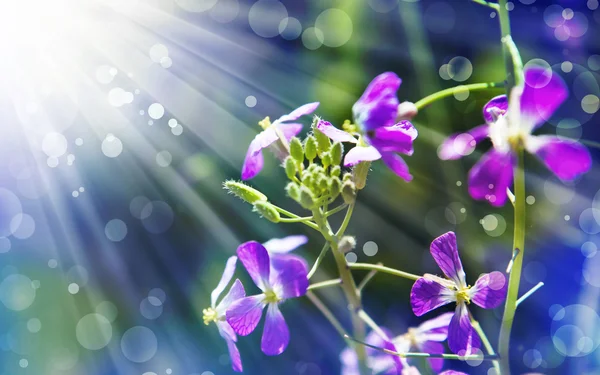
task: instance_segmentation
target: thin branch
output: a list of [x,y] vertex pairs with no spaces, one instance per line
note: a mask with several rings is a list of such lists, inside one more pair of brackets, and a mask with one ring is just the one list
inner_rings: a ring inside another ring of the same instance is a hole
[[330,246],[329,242],[326,242],[323,248],[319,254],[313,266],[307,276],[309,280],[314,274],[323,260],[327,253]]
[[539,282],[539,283],[527,292],[516,301],[516,307],[517,307],[529,297],[544,285],[544,283],[543,282]]
[[[481,339],[489,355],[496,355],[492,346],[481,326],[480,323],[471,316],[471,323]],[[493,360],[493,364],[495,371],[496,369],[496,374],[500,374],[500,366],[498,361],[497,360]]]
[[281,218],[278,222],[289,223],[306,222],[310,222],[313,218],[311,215],[310,217],[306,217],[290,218]]
[[423,276],[416,275],[402,271],[380,265],[364,263],[354,263],[352,264],[348,264],[348,267],[352,269],[360,269],[373,270],[390,274],[408,279],[414,280],[416,281]]
[[493,3],[483,0],[470,0],[478,4],[486,6],[495,10],[498,10],[499,8],[499,4],[495,3]]
[[419,111],[430,104],[444,98],[460,93],[473,91],[490,89],[495,88],[500,88],[504,87],[504,82],[492,83],[479,83],[464,85],[453,87],[436,92],[425,97],[416,102],[415,105]]
[[309,291],[305,294],[311,301],[320,311],[338,332],[343,338],[348,339],[349,337],[341,324],[334,315],[323,303],[313,292]]
[[[299,216],[280,207],[276,205],[272,206],[279,212],[293,219],[300,219],[300,217]],[[314,223],[309,221],[298,221],[301,223],[308,226],[313,229],[317,231],[320,231],[319,227]]]
[[345,204],[343,204],[335,208],[324,213],[324,216],[327,217],[339,212],[346,208],[349,205]]
[[[363,279],[359,285],[358,288],[359,293],[361,293],[364,288],[378,272],[377,270],[371,270]],[[380,263],[378,263],[378,265],[383,265]]]
[[341,279],[332,279],[334,280],[329,280],[312,284],[308,286],[307,290],[312,290],[329,287],[329,286],[333,286],[338,285],[342,283]]
[[359,318],[360,318],[374,331],[382,338],[386,340],[388,340],[387,334],[377,325],[374,321],[365,311],[361,309],[358,313]]

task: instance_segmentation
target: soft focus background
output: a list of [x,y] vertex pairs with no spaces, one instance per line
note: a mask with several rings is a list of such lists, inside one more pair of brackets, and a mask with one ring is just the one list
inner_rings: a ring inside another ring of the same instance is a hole
[[[204,326],[201,316],[227,259],[241,242],[304,233],[311,239],[299,252],[312,262],[322,245],[320,238],[300,224],[276,225],[258,218],[249,206],[222,191],[222,180],[238,177],[247,146],[259,129],[257,122],[268,115],[273,119],[306,102],[321,101],[317,114],[338,125],[351,116],[351,106],[374,75],[392,70],[403,78],[399,99],[414,101],[440,89],[467,83],[504,80],[497,17],[490,9],[466,0],[24,0],[0,3],[0,374],[68,374],[211,375],[232,374],[226,348],[214,325]],[[512,207],[498,209],[469,199],[465,179],[480,150],[461,161],[439,162],[436,148],[449,133],[482,124],[481,106],[499,90],[457,95],[429,107],[414,120],[420,133],[413,156],[406,159],[416,179],[406,184],[376,162],[347,233],[357,236],[358,245],[348,261],[378,262],[414,273],[438,272],[427,250],[432,239],[446,231],[456,231],[469,281],[473,283],[479,273],[505,269],[511,255]],[[516,373],[600,374],[600,253],[600,204],[598,167],[571,186],[562,184],[531,157],[527,158],[528,226],[522,293],[542,280],[546,285],[519,307],[513,332],[512,361]],[[527,64],[547,66],[564,77],[570,88],[570,99],[540,131],[589,141],[600,140],[598,129],[600,50],[600,8],[597,0],[514,0],[510,5],[514,37]],[[282,309],[291,328],[292,341],[285,354],[270,359],[260,352],[260,330],[239,342],[246,374],[337,375],[344,342],[306,299],[284,303]],[[410,281],[378,274],[365,291],[366,310],[381,324],[400,334],[421,321],[412,314],[408,301]],[[281,206],[302,213],[283,193],[286,176],[269,154],[264,171],[251,183]],[[495,345],[502,308],[497,311],[473,310]],[[317,291],[332,309],[344,315],[344,299],[339,289]],[[450,364],[471,374],[487,374],[489,364]],[[321,281],[333,277],[333,262],[329,258],[315,278]],[[238,277],[250,280],[240,267]],[[597,162],[599,151],[590,149]]]

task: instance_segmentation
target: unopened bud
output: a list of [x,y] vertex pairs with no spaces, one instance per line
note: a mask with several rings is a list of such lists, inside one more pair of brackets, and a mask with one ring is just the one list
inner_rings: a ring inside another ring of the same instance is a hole
[[335,165],[336,166],[340,165],[342,161],[343,149],[343,145],[339,142],[335,142],[332,147],[330,152],[331,156],[331,165]]
[[332,164],[332,160],[330,152],[325,152],[320,155],[322,164],[325,168]]
[[281,218],[279,213],[271,203],[267,202],[259,201],[254,204],[254,211],[256,212],[266,219],[274,223],[278,223]]
[[305,145],[305,155],[308,160],[312,163],[312,161],[316,158],[317,154],[317,142],[314,136],[311,135],[307,137]]
[[341,191],[343,199],[346,204],[351,204],[355,202],[356,198],[356,189],[355,184],[351,181],[345,181],[342,185],[342,191]]
[[316,185],[321,191],[326,191],[328,188],[328,181],[327,177],[321,175],[317,178]]
[[293,199],[297,201],[299,200],[300,196],[300,190],[299,186],[295,183],[293,182],[289,182],[285,189],[288,196]]
[[334,199],[340,194],[342,185],[340,180],[339,178],[334,176],[329,181],[329,191],[331,195]]
[[288,178],[288,179],[293,180],[295,176],[297,171],[296,167],[296,163],[292,157],[288,157],[285,161],[284,168],[285,166],[285,171]]
[[304,152],[303,147],[301,141],[296,137],[291,138],[291,139],[289,143],[290,149],[290,154],[293,159],[299,163],[303,163],[304,159]]
[[311,192],[308,187],[304,186],[301,186],[300,191],[300,195],[299,202],[302,207],[306,209],[312,209],[314,205],[314,199]]
[[328,152],[329,151],[331,147],[331,143],[329,138],[323,133],[317,129],[314,130],[314,135],[316,139],[317,143],[317,147],[318,155],[322,158],[324,153]]
[[268,199],[266,195],[255,189],[243,183],[231,180],[223,182],[223,187],[230,193],[234,194],[239,198],[248,203],[253,204],[260,201],[267,201]]
[[400,104],[399,103],[398,110],[396,120],[398,122],[404,120],[410,120],[415,117],[418,113],[418,110],[415,104],[411,102],[406,101]]
[[343,253],[347,253],[355,249],[356,245],[356,240],[354,237],[350,236],[345,236],[340,239],[338,246],[339,251]]
[[343,182],[350,181],[352,181],[353,177],[353,175],[351,173],[347,172],[345,174],[344,172],[343,178]]
[[338,165],[333,165],[330,171],[330,175],[335,177],[339,177],[341,174],[341,167]]
[[353,176],[353,180],[358,190],[362,190],[365,186],[371,163],[370,161],[363,161],[358,164],[353,168],[352,172]]

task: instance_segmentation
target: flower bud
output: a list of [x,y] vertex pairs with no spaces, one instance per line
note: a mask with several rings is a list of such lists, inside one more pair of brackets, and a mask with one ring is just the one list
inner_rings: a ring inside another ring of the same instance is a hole
[[318,179],[317,177],[316,186],[321,191],[327,191],[328,189],[329,184],[328,183],[328,178],[323,175],[319,175]]
[[299,163],[303,163],[304,159],[304,152],[302,144],[300,140],[296,137],[292,137],[289,144],[290,150],[290,154],[293,159]]
[[308,187],[307,187],[303,185],[300,189],[300,195],[299,202],[302,207],[309,210],[313,208],[314,204],[314,199],[311,192]]
[[355,249],[356,245],[356,240],[354,237],[350,236],[343,236],[340,240],[338,244],[338,249],[343,253],[347,253]]
[[341,174],[341,167],[338,165],[333,165],[330,171],[330,175],[335,177],[339,177]]
[[406,101],[400,104],[399,103],[398,110],[396,120],[398,122],[404,120],[410,120],[415,117],[418,113],[418,110],[414,103]]
[[353,179],[357,189],[361,190],[365,187],[366,183],[367,176],[370,168],[371,162],[369,161],[363,161],[358,164],[352,169]]
[[312,162],[315,158],[317,155],[317,142],[314,136],[310,135],[306,138],[305,147],[305,155],[308,160],[312,163]]
[[254,211],[256,212],[266,219],[274,223],[278,223],[281,218],[279,213],[272,204],[268,202],[260,201],[254,204]]
[[330,152],[325,152],[320,155],[322,165],[326,168],[330,165],[332,164],[332,160]]
[[335,165],[336,166],[340,165],[342,161],[343,149],[343,145],[339,142],[335,142],[332,147],[330,152],[331,158],[331,165]]
[[295,183],[293,182],[289,182],[291,183],[288,183],[285,189],[288,196],[293,199],[297,201],[299,200],[300,196],[300,190],[299,186]]
[[334,176],[329,181],[329,191],[331,195],[334,199],[340,194],[342,185],[340,180],[339,178]]
[[343,178],[343,182],[350,181],[352,181],[353,177],[353,175],[351,173],[347,172],[345,174],[344,172]]
[[314,135],[316,139],[317,143],[317,147],[318,155],[322,158],[324,153],[329,151],[331,147],[331,143],[329,138],[323,133],[315,128],[314,133]]
[[288,179],[293,180],[295,176],[297,171],[296,167],[296,163],[292,157],[288,157],[285,161],[284,168],[285,166],[285,171],[288,178]]
[[342,185],[342,191],[341,191],[343,199],[346,204],[351,204],[355,202],[356,196],[356,189],[355,184],[351,181],[345,181]]
[[267,201],[268,199],[266,195],[255,189],[243,183],[231,180],[223,182],[223,186],[229,193],[233,194],[244,201],[248,203],[253,204],[260,201]]

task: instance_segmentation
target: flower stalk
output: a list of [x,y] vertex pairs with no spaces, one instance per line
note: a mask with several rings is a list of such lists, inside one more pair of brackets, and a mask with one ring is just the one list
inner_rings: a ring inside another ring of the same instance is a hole
[[436,92],[421,99],[415,103],[415,105],[419,111],[425,107],[437,101],[450,96],[461,93],[473,91],[478,91],[499,88],[504,88],[504,82],[490,82],[488,83],[479,83],[464,85],[453,87]]

